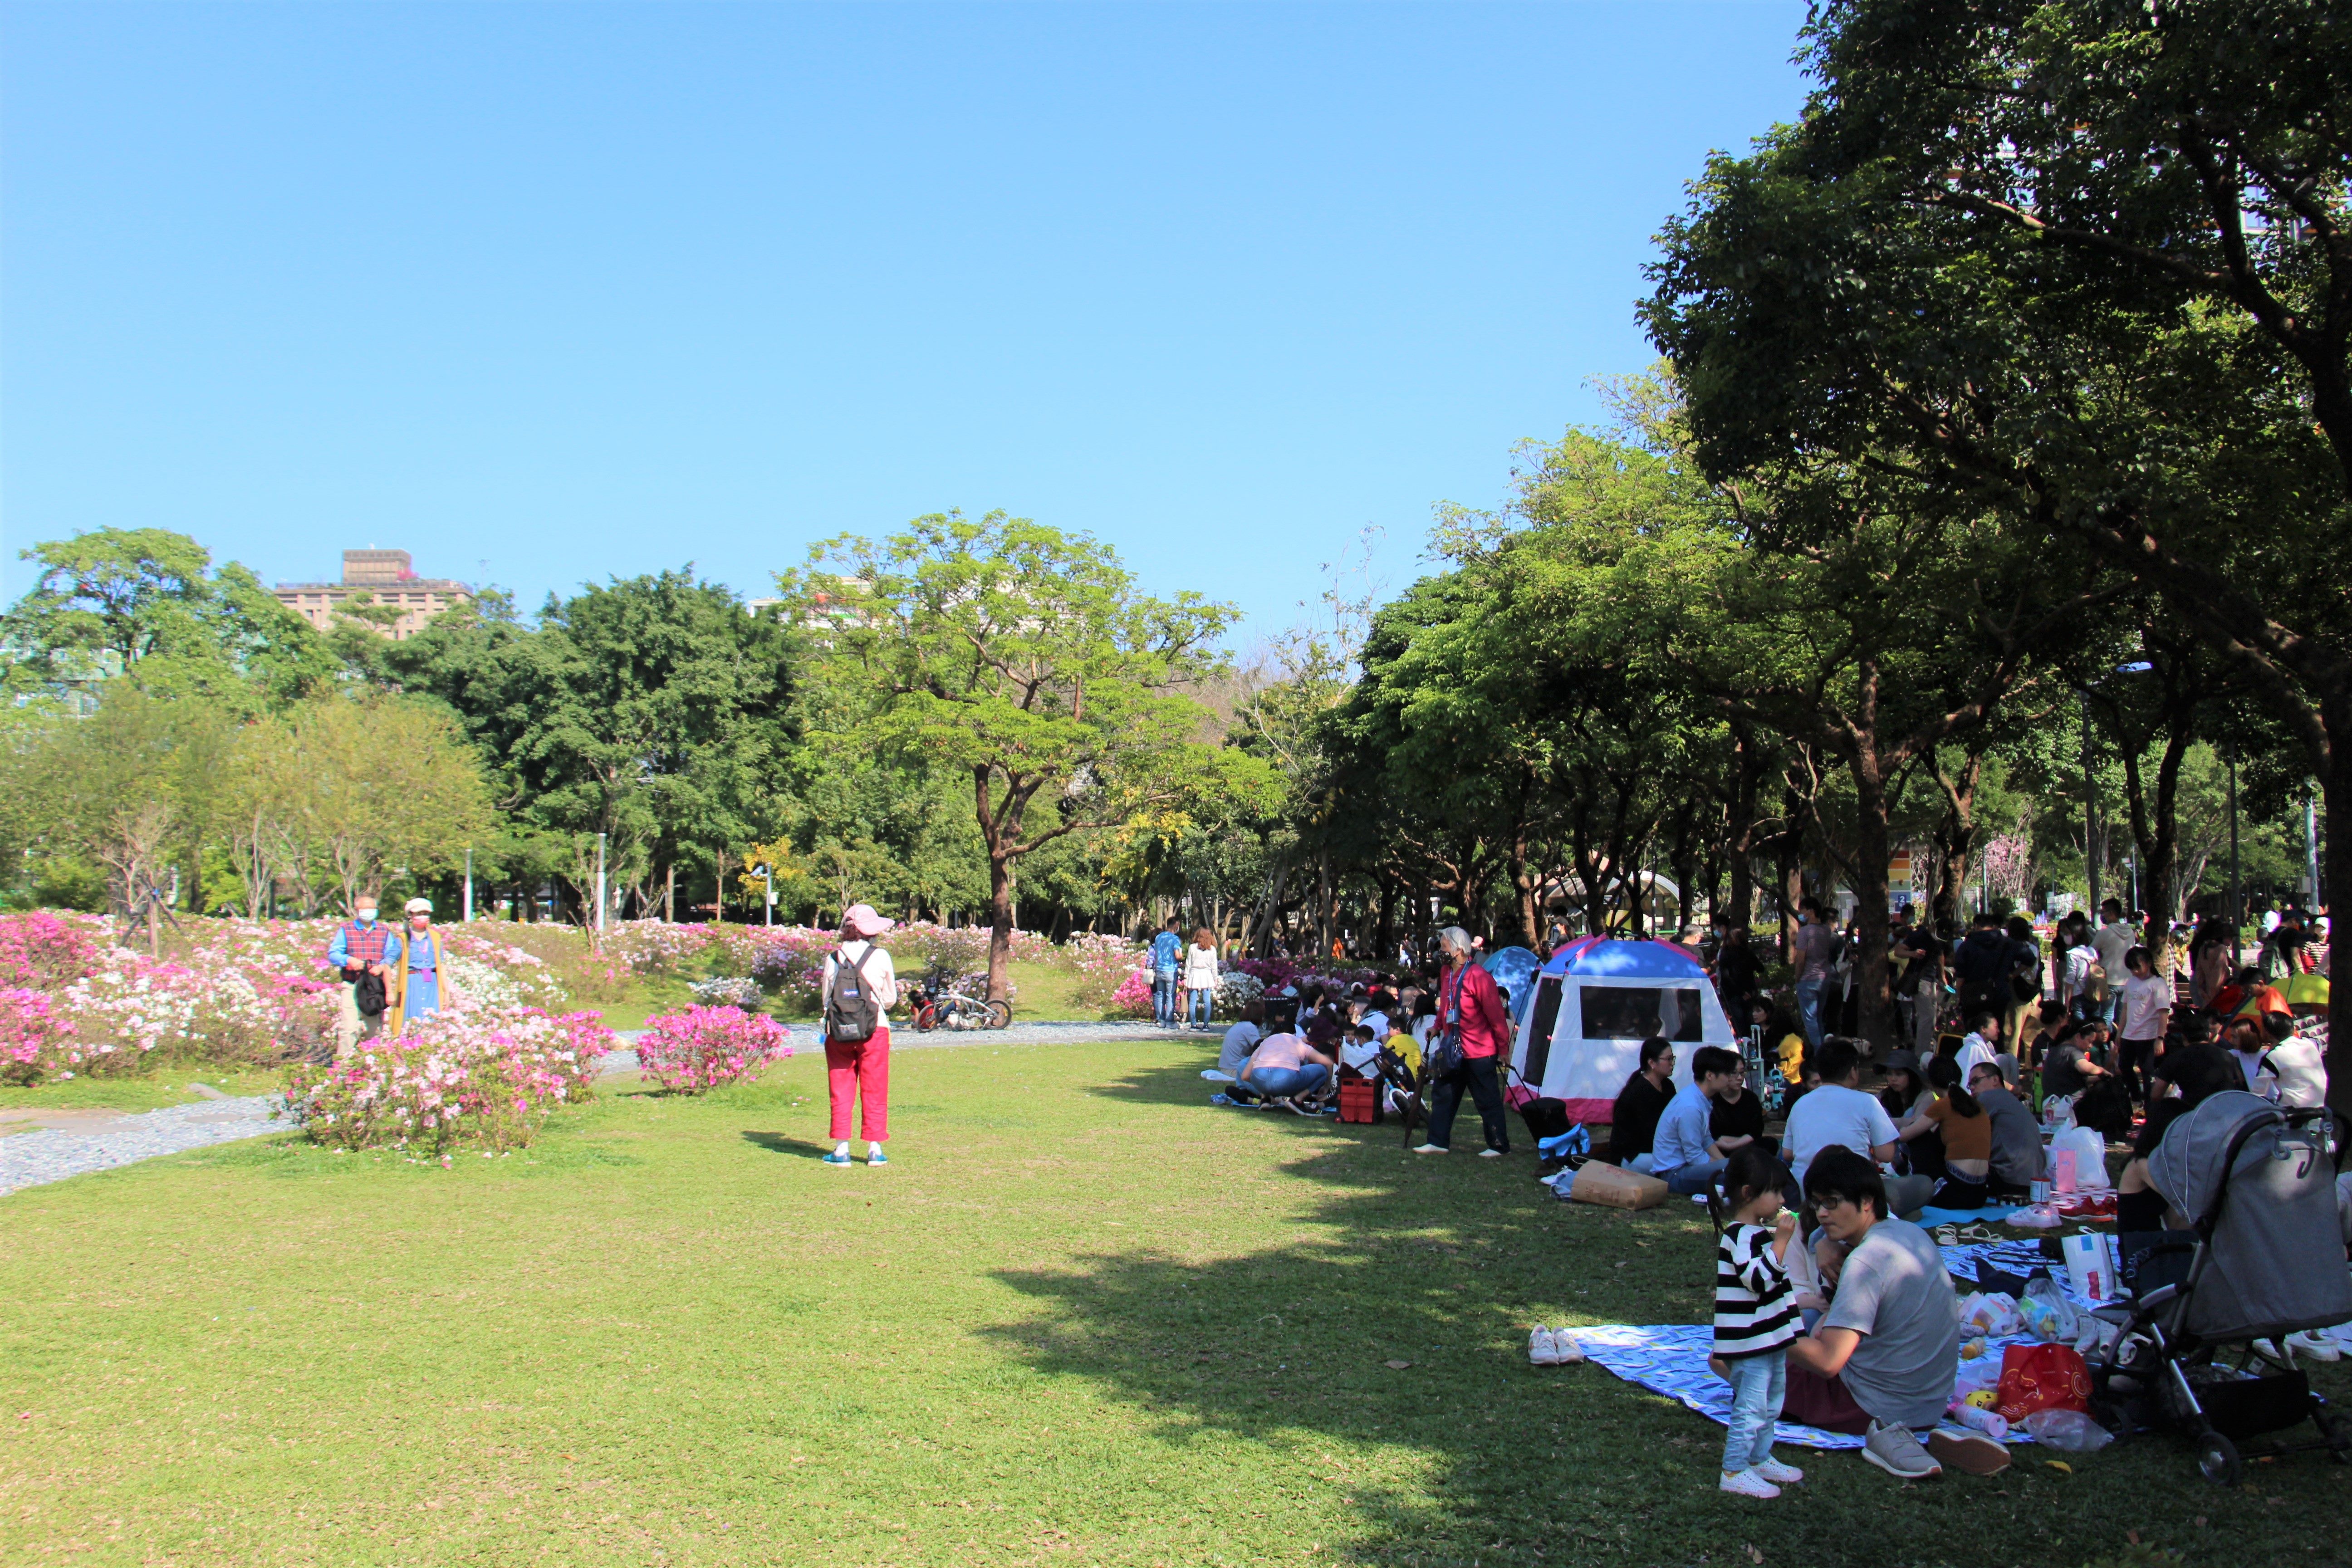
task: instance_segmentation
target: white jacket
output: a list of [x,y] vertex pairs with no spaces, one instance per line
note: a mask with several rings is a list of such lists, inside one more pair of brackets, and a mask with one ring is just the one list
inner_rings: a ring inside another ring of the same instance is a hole
[[1188,945],[1184,950],[1181,984],[1186,990],[1214,990],[1219,983],[1220,968],[1218,955],[1213,948],[1202,948],[1196,945]]

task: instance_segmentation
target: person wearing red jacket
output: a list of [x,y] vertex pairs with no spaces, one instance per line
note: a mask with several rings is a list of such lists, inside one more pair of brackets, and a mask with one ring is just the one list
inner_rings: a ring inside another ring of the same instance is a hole
[[1417,1154],[1448,1153],[1453,1124],[1465,1085],[1479,1111],[1487,1146],[1481,1157],[1499,1157],[1508,1152],[1509,1143],[1499,1074],[1512,1040],[1508,1016],[1494,976],[1475,961],[1473,941],[1463,928],[1448,927],[1437,932],[1443,973],[1440,983],[1438,1034],[1449,1028],[1458,1030],[1463,1059],[1459,1068],[1424,1086],[1431,1118],[1427,1141],[1416,1148]]

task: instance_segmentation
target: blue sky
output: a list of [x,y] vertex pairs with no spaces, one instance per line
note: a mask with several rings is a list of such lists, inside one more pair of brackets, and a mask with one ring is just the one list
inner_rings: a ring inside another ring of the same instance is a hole
[[0,14],[0,584],[12,598],[30,582],[20,547],[93,527],[154,525],[184,531],[273,580],[331,577],[346,545],[407,547],[421,573],[506,584],[531,608],[548,591],[685,563],[751,594],[826,534],[877,531],[933,510],[1001,508],[1110,539],[1154,590],[1195,589],[1241,605],[1252,634],[1277,629],[1364,527],[1384,531],[1375,570],[1395,588],[1412,577],[1433,501],[1496,500],[1513,442],[1599,415],[1588,380],[1651,360],[1631,313],[1653,235],[1710,147],[1737,148],[1800,105],[1794,0],[1709,4],[1382,6],[6,5]]

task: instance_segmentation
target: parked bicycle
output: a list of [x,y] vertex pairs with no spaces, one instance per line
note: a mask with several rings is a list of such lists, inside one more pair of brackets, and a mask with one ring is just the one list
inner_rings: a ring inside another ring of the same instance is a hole
[[985,976],[969,976],[955,980],[929,982],[913,988],[911,1019],[919,1034],[937,1030],[1004,1029],[1012,1023],[1013,1012],[1010,1003],[987,999]]

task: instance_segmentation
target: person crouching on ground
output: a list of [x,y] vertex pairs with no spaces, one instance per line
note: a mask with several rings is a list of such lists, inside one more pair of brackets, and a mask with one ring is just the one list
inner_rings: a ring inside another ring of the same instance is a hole
[[1846,1253],[1828,1308],[1812,1332],[1790,1342],[1784,1412],[1794,1422],[1866,1437],[1862,1458],[1888,1473],[1907,1480],[1939,1475],[1944,1462],[1974,1475],[1996,1474],[2010,1463],[2006,1447],[1981,1435],[1934,1432],[1924,1447],[1914,1429],[1936,1427],[1952,1398],[1961,1338],[1959,1308],[1939,1249],[1918,1226],[1885,1215],[1887,1199],[1879,1173],[1867,1158],[1834,1144],[1814,1156],[1802,1181],[1804,1196],[1816,1212],[1825,1238]]
[[1714,1101],[1740,1082],[1740,1064],[1735,1053],[1722,1047],[1702,1046],[1692,1057],[1692,1083],[1678,1091],[1658,1122],[1648,1173],[1666,1183],[1670,1193],[1685,1196],[1710,1191],[1731,1152],[1754,1142],[1748,1137],[1716,1138],[1711,1126]]
[[1290,1110],[1302,1116],[1314,1113],[1297,1102],[1298,1097],[1309,1095],[1329,1084],[1335,1060],[1300,1036],[1287,1033],[1270,1036],[1257,1047],[1239,1077],[1243,1086],[1265,1099],[1270,1106]]
[[1241,1089],[1240,1079],[1250,1058],[1264,1037],[1265,1007],[1262,1001],[1255,999],[1244,1005],[1239,1018],[1225,1031],[1221,1047],[1218,1069],[1232,1080],[1234,1089]]
[[1496,1064],[1511,1042],[1507,1015],[1493,975],[1476,961],[1475,945],[1469,934],[1460,927],[1446,927],[1438,932],[1443,970],[1437,1031],[1454,1030],[1460,1042],[1461,1064],[1426,1089],[1431,1113],[1428,1138],[1414,1152],[1438,1155],[1448,1152],[1453,1125],[1465,1086],[1477,1106],[1487,1147],[1481,1157],[1502,1157],[1510,1147]]
[[820,994],[830,1109],[830,1134],[836,1145],[823,1163],[842,1168],[851,1164],[850,1131],[853,1100],[861,1104],[860,1131],[866,1141],[868,1166],[887,1165],[889,1027],[886,1013],[898,999],[892,957],[874,941],[897,924],[863,903],[847,909],[842,916],[843,942],[824,959]]
[[1802,1481],[1802,1471],[1775,1459],[1770,1451],[1785,1393],[1788,1344],[1799,1335],[1798,1313],[1786,1266],[1798,1219],[1782,1209],[1782,1167],[1766,1149],[1751,1143],[1734,1151],[1722,1173],[1730,1219],[1718,1239],[1715,1281],[1714,1342],[1709,1365],[1732,1384],[1734,1398],[1722,1463],[1720,1490],[1759,1499],[1778,1497],[1781,1487]]

